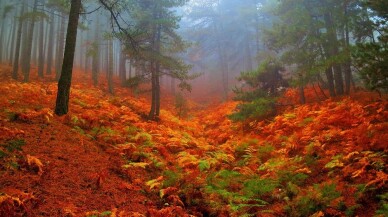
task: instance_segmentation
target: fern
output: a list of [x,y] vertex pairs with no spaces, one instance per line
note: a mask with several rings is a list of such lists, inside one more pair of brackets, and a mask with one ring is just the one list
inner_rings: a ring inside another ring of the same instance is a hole
[[243,191],[246,196],[251,198],[254,197],[254,198],[265,195],[265,194],[273,192],[276,187],[278,187],[279,184],[275,180],[267,179],[253,178],[255,179],[248,180],[244,182],[244,186]]
[[140,132],[138,133],[137,133],[133,139],[136,141],[141,141],[143,146],[148,147],[153,147],[154,145],[152,141],[152,135],[149,134],[145,132]]
[[173,186],[177,186],[179,181],[180,180],[182,175],[180,173],[172,171],[173,170],[167,170],[163,172],[163,177],[165,177],[165,179],[162,184],[163,188],[171,187]]
[[204,171],[210,169],[210,163],[206,160],[201,160],[198,165],[199,168],[202,173]]
[[376,209],[376,214],[379,216],[385,216],[388,212],[388,193],[385,193],[381,195],[376,196],[380,199],[380,205],[378,209],[377,211]]
[[25,141],[26,140],[20,139],[16,140],[10,140],[6,142],[7,143],[1,145],[2,147],[3,145],[8,152],[12,152],[16,150],[21,151],[22,151],[22,146],[24,146],[26,144]]

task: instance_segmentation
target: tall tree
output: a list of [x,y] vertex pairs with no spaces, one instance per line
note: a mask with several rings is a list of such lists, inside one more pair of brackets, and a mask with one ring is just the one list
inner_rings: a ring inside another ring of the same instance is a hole
[[55,114],[59,115],[63,115],[68,113],[68,108],[72,75],[72,73],[74,58],[75,47],[76,43],[79,15],[81,8],[81,0],[72,0],[70,9],[68,27],[67,26],[66,42],[61,74],[58,84],[58,88],[57,97],[56,101]]
[[18,26],[17,37],[16,42],[14,59],[13,68],[12,78],[14,79],[18,79],[19,63],[20,52],[21,42],[22,33],[23,23],[23,16],[26,4],[26,2],[24,1],[20,12],[20,16],[18,18]]
[[63,62],[64,53],[63,52],[65,41],[65,25],[66,21],[65,18],[65,14],[62,10],[61,14],[59,31],[58,32],[58,39],[57,44],[58,42],[56,53],[56,63],[55,67],[56,73],[56,79],[58,80],[60,76],[61,72],[61,65]]
[[98,85],[98,80],[100,61],[100,53],[99,36],[99,32],[100,30],[99,19],[97,15],[96,27],[95,30],[94,39],[93,43],[92,43],[88,53],[92,58],[92,73],[93,85],[96,86]]
[[33,39],[34,33],[34,29],[36,17],[35,14],[37,10],[38,0],[35,0],[34,3],[32,14],[32,18],[31,18],[29,27],[28,31],[28,35],[26,43],[26,47],[24,59],[24,63],[22,65],[22,69],[24,77],[24,82],[29,82],[30,73],[32,48]]
[[55,20],[54,13],[52,13],[50,17],[49,37],[48,41],[47,52],[47,59],[46,64],[47,62],[46,74],[51,75],[52,71],[53,56],[54,42],[54,36],[55,24]]
[[151,108],[149,114],[149,119],[155,120],[159,120],[161,102],[160,77],[164,74],[177,78],[182,81],[181,87],[186,88],[190,87],[185,80],[189,79],[188,72],[188,67],[171,54],[184,50],[185,46],[183,41],[180,36],[175,32],[178,27],[179,16],[178,18],[171,9],[172,8],[184,5],[187,1],[185,0],[175,0],[177,1],[162,0],[158,1],[154,0],[150,0],[146,1],[137,1],[138,10],[143,12],[134,18],[138,29],[143,29],[144,31],[141,35],[143,41],[139,57],[148,62],[148,66],[151,73],[150,77],[152,86],[151,103]]
[[[43,78],[44,74],[44,54],[45,50],[44,49],[44,37],[45,39],[44,30],[44,22],[43,18],[40,22],[39,30],[39,50],[38,67],[38,73],[39,77]],[[44,9],[44,1],[42,1],[42,12]]]
[[3,55],[2,55],[4,51],[4,47],[5,47],[3,42],[4,40],[4,36],[6,21],[7,15],[12,11],[13,7],[12,5],[6,5],[3,9],[1,15],[1,20],[0,37],[0,64],[3,60]]
[[355,61],[355,65],[360,72],[360,76],[363,81],[365,86],[369,89],[379,91],[388,91],[388,26],[388,2],[383,0],[367,0],[363,6],[369,13],[374,12],[369,16],[373,16],[373,21],[372,25],[375,31],[373,31],[374,35],[373,40],[361,41],[357,44],[355,51],[352,55],[353,55]]
[[[351,35],[356,35],[354,28],[350,24],[360,17],[359,1],[355,0],[350,3],[341,1],[328,0],[322,1],[298,0],[280,0],[276,6],[275,13],[279,18],[275,23],[272,29],[267,31],[267,42],[271,48],[280,52],[284,61],[289,64],[296,64],[298,73],[302,75],[299,83],[305,83],[316,80],[320,73],[325,73],[326,77],[326,85],[328,88],[331,96],[340,95],[344,94],[344,92],[349,93],[351,76],[350,59],[350,47]],[[345,88],[344,85],[344,74],[345,76]]]
[[114,94],[113,79],[114,62],[113,53],[113,39],[109,34],[108,41],[108,58],[107,56],[108,62],[107,80],[108,82],[108,91],[110,94]]

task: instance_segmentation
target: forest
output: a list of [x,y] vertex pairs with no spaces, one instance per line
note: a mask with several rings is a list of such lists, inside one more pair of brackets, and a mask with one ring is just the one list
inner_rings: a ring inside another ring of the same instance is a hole
[[0,217],[28,216],[145,217],[387,217],[388,211],[388,1],[384,0],[0,0]]

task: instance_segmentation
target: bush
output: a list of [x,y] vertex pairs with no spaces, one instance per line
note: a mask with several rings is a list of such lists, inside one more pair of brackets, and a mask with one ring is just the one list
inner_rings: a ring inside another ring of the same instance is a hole
[[[275,103],[275,98],[279,93],[280,87],[288,86],[287,82],[282,77],[280,73],[283,69],[279,62],[272,59],[270,59],[265,61],[259,66],[257,70],[248,72],[241,72],[240,77],[237,79],[243,83],[242,88],[234,88],[234,92],[236,95],[234,99],[243,102],[237,106],[237,111],[228,117],[233,121],[243,121],[251,119],[261,119],[273,116],[276,114]],[[244,89],[245,84],[250,87]]]

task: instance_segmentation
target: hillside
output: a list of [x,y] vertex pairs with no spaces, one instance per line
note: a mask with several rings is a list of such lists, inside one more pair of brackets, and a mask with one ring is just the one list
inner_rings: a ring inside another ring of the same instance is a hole
[[[388,100],[376,98],[372,93],[361,92],[348,97],[325,100],[304,105],[293,104],[284,108],[273,120],[255,121],[244,125],[231,122],[227,117],[235,108],[238,102],[228,102],[203,109],[191,101],[188,118],[179,119],[172,100],[167,100],[168,106],[164,103],[159,123],[145,120],[150,105],[146,99],[134,97],[130,90],[116,86],[114,96],[108,94],[104,85],[96,88],[91,85],[91,78],[81,72],[76,72],[70,99],[70,113],[62,117],[53,115],[57,84],[49,78],[42,81],[33,76],[31,83],[22,83],[11,80],[9,67],[0,66],[0,216],[315,216],[386,216],[388,209],[387,180]],[[289,90],[287,100],[291,99],[296,94]]]

